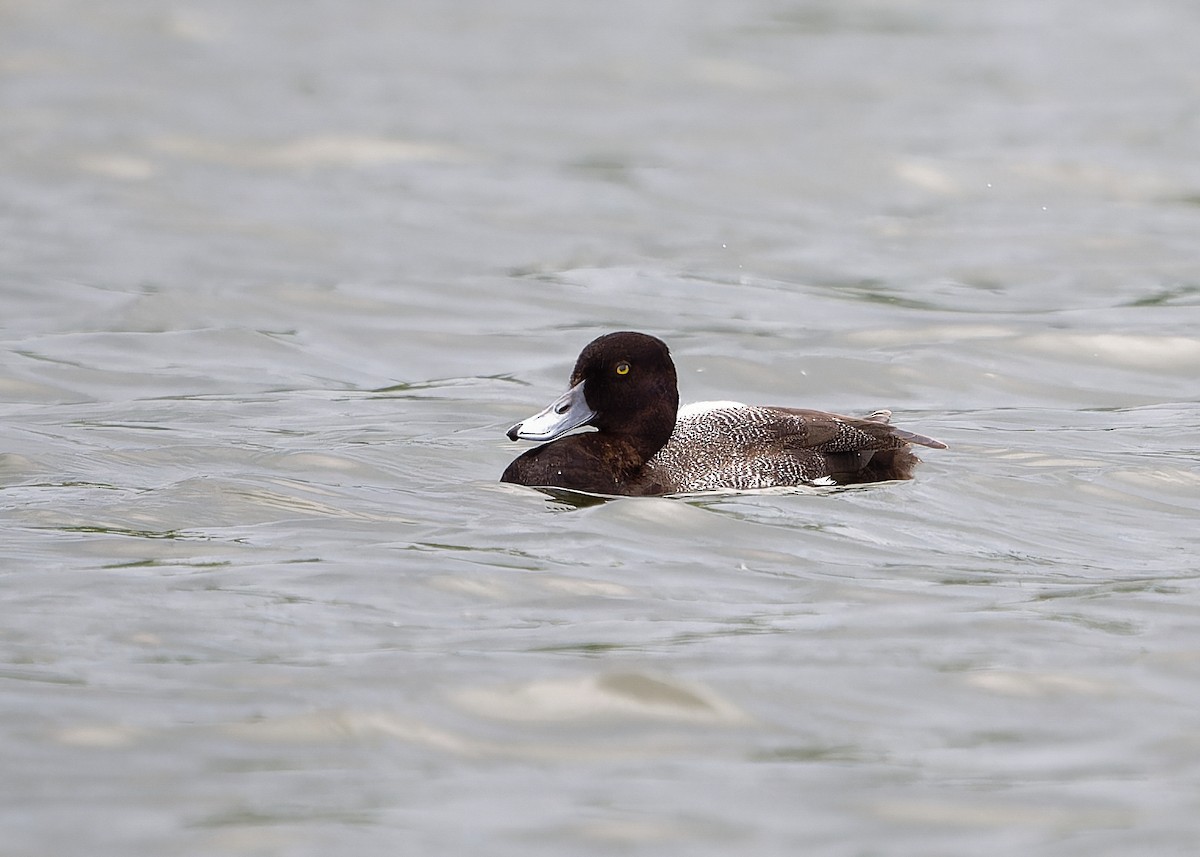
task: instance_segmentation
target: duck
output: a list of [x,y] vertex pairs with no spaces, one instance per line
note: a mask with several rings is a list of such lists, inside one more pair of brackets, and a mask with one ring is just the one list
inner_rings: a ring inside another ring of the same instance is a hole
[[[881,409],[861,418],[808,409],[748,405],[733,401],[699,402],[680,408],[676,369],[666,343],[653,336],[631,330],[602,334],[583,348],[572,371],[567,391],[541,411],[507,430],[508,439],[544,442],[513,459],[500,478],[505,483],[615,496],[656,496],[801,486],[836,486],[910,479],[919,461],[911,446],[946,449],[946,443],[890,425],[891,411]],[[585,426],[596,431],[567,434]]]

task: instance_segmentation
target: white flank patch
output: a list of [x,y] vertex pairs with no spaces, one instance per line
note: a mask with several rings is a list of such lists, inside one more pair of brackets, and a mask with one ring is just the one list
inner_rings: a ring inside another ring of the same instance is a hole
[[743,403],[732,401],[705,401],[690,403],[681,407],[678,412],[677,419],[692,418],[711,411],[725,409],[744,408],[748,406]]

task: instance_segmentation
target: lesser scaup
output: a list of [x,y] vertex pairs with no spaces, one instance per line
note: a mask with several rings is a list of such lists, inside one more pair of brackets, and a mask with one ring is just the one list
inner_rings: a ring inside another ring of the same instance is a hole
[[[888,425],[891,412],[881,409],[862,419],[813,410],[750,406],[734,402],[701,402],[680,409],[676,372],[666,344],[647,334],[624,331],[600,336],[583,349],[572,373],[569,390],[546,409],[509,429],[508,438],[550,442],[523,453],[504,470],[501,482],[618,495],[654,495],[806,485],[840,485],[910,478],[918,459],[909,449],[911,443],[941,449],[944,443]],[[579,426],[594,426],[598,431],[560,437]]]

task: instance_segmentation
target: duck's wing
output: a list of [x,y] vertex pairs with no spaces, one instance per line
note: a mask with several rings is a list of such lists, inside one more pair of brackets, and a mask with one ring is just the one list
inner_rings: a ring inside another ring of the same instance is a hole
[[[890,425],[891,410],[878,410],[865,417],[853,417],[815,410],[780,407],[752,408],[777,417],[772,431],[788,445],[827,451],[876,450],[897,448],[906,444],[914,444],[937,449],[947,449],[945,444],[927,436]],[[761,419],[764,423],[771,420],[767,417]]]
[[945,448],[945,444],[929,437],[890,426],[890,411],[877,411],[863,419],[807,409],[767,408],[779,415],[778,441],[789,454],[804,464],[805,470],[822,469],[830,480],[838,484],[846,484],[909,479],[919,460],[911,451],[912,444],[935,448]]

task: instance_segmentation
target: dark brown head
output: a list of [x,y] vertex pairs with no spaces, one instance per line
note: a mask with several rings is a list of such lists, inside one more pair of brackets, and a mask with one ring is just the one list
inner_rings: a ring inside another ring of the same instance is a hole
[[583,349],[571,376],[571,387],[583,382],[586,401],[596,415],[590,423],[600,430],[621,434],[644,431],[648,426],[666,427],[664,443],[674,425],[679,401],[676,371],[667,346],[657,338],[637,332],[616,332],[599,337]]
[[602,432],[627,440],[648,458],[667,441],[674,427],[679,401],[676,372],[667,347],[660,339],[641,333],[625,331],[603,335],[583,348],[572,373],[569,391],[540,413],[509,430],[511,439],[551,440],[576,427],[590,425]]

